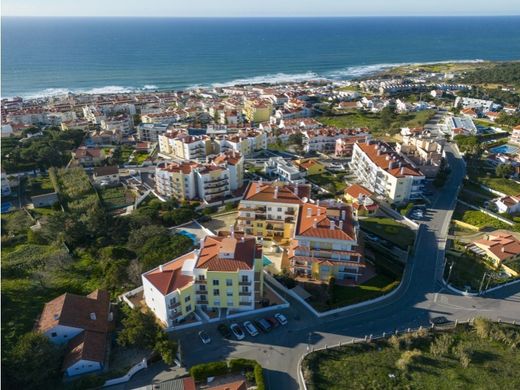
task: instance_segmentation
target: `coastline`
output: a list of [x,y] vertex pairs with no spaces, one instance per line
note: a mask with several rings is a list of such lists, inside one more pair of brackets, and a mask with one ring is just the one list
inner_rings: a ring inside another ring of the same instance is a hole
[[39,100],[64,96],[68,94],[79,95],[103,95],[126,94],[143,94],[157,92],[164,93],[200,89],[207,89],[251,85],[269,85],[292,84],[311,82],[344,83],[353,80],[358,80],[373,76],[400,75],[394,72],[399,69],[408,69],[412,67],[419,67],[441,65],[453,65],[473,67],[484,65],[491,65],[501,63],[516,62],[520,60],[496,61],[481,59],[469,59],[467,60],[449,60],[418,62],[394,63],[387,63],[351,66],[331,72],[327,72],[322,75],[311,71],[304,73],[289,74],[283,72],[272,74],[261,75],[245,78],[234,79],[227,82],[217,82],[209,84],[201,84],[180,88],[159,87],[153,84],[147,84],[140,87],[136,86],[126,86],[112,85],[96,87],[85,89],[72,89],[64,87],[46,89],[38,92],[1,97],[4,99],[11,99],[18,96],[26,100]]

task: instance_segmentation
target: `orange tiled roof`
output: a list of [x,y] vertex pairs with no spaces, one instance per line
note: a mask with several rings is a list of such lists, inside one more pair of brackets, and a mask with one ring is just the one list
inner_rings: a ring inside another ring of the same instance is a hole
[[[234,272],[240,269],[245,270],[250,270],[254,268],[254,261],[257,256],[262,256],[257,252],[256,239],[253,237],[242,237],[238,238],[227,236],[206,236],[200,251],[196,265],[197,268],[204,268],[210,271]],[[232,257],[229,258],[221,256],[223,252],[232,253]]]
[[85,331],[79,334],[69,341],[67,346],[62,368],[66,369],[81,360],[86,360],[96,362],[103,364],[105,360],[105,356],[107,340],[107,334],[102,332]]
[[[250,182],[246,191],[244,198],[244,200],[279,203],[288,203],[301,204],[303,203],[302,199],[310,196],[310,186],[306,184],[297,184],[291,185],[278,182]],[[278,192],[275,199],[275,187],[278,187]],[[298,187],[298,195],[295,194],[296,186]]]
[[[302,206],[299,215],[298,225],[296,231],[298,236],[307,236],[319,238],[324,238],[342,240],[355,240],[355,234],[352,217],[352,210],[349,206],[345,206],[340,209],[345,212],[345,219],[341,230],[339,226],[339,220],[337,221],[327,215],[327,208],[321,206],[310,204],[309,203]],[[331,230],[331,225],[334,221],[335,228]]]
[[186,260],[195,258],[195,252],[190,252],[180,257],[173,261],[162,266],[162,271],[160,267],[154,269],[144,275],[164,296],[178,289],[185,287],[193,281],[193,276],[182,275],[182,268]]
[[478,245],[483,246],[502,261],[506,260],[512,257],[514,257],[520,254],[520,242],[517,238],[512,235],[508,233],[502,232],[489,234],[488,239],[480,239],[473,242]]
[[344,192],[348,195],[352,197],[357,199],[361,195],[368,196],[372,196],[373,194],[372,192],[365,188],[365,187],[358,184],[352,184],[352,185],[346,188]]
[[[357,145],[368,157],[376,165],[390,174],[395,177],[414,176],[424,176],[421,172],[414,168],[405,161],[385,143],[358,143]],[[397,166],[390,169],[390,163],[392,162],[401,163],[401,167]]]

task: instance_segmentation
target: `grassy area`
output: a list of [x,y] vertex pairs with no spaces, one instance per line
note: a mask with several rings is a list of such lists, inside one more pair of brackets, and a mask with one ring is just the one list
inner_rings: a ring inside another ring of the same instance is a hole
[[142,164],[149,158],[149,154],[147,152],[143,151],[137,151],[139,152],[135,152],[134,155],[132,162],[137,163],[135,164],[140,165]]
[[115,209],[125,207],[133,203],[134,199],[132,193],[121,186],[117,187],[111,188],[106,188],[99,190],[100,198],[101,196],[103,206],[108,209]]
[[27,196],[29,197],[48,193],[55,191],[54,187],[51,181],[48,176],[40,176],[38,177],[30,177],[26,180],[24,189]]
[[[491,324],[489,334],[477,333],[471,326],[463,325],[449,331],[430,333],[425,331],[398,338],[357,344],[315,352],[305,357],[302,366],[308,390],[363,389],[520,389],[520,355],[517,348],[512,348],[511,341],[520,338],[520,329],[516,326],[504,324]],[[406,360],[412,350],[415,358]],[[401,364],[407,360],[407,364]]]
[[336,194],[342,195],[344,190],[347,185],[341,176],[330,172],[325,172],[318,175],[313,175],[306,177],[309,181],[319,186],[324,188],[330,192]]
[[386,275],[381,274],[376,276],[364,283],[354,287],[345,286],[336,284],[331,289],[326,285],[319,285],[311,283],[304,283],[304,287],[312,296],[308,301],[317,311],[326,311],[346,306],[373,299],[385,294],[397,287],[399,281]]
[[[449,276],[449,283],[460,290],[467,290],[478,291],[483,277],[486,272],[495,274],[497,270],[489,263],[477,256],[470,253],[462,253],[456,254],[451,252],[446,255],[448,263],[445,269],[444,278],[447,280],[451,264],[453,264],[452,270]],[[505,282],[509,278],[498,278],[498,277],[491,280],[489,287],[491,287]],[[486,283],[485,288],[487,284],[487,278]]]
[[367,218],[359,221],[361,229],[370,233],[372,233],[380,237],[385,240],[389,241],[402,248],[405,249],[409,246],[413,245],[415,238],[415,233],[410,228],[390,218],[382,218],[375,217],[371,218]]
[[465,209],[458,207],[455,211],[453,218],[472,225],[481,228],[485,228],[487,227],[497,229],[511,229],[511,226],[478,210],[471,210]]
[[504,193],[508,195],[516,195],[520,194],[520,183],[516,182],[516,181],[504,178],[492,177],[485,177],[473,178],[472,179],[494,190]]
[[366,127],[374,132],[391,133],[397,133],[401,127],[421,127],[432,117],[435,112],[432,110],[426,110],[422,111],[401,114],[396,114],[395,119],[392,121],[391,128],[386,127],[383,123],[380,113],[376,113],[357,111],[343,115],[329,116],[325,116],[318,118],[320,122],[327,126],[331,126],[341,128],[351,128]]

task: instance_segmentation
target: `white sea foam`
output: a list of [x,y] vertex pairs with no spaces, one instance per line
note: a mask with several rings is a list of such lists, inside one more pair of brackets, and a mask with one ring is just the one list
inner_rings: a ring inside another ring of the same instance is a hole
[[142,89],[145,90],[157,90],[159,89],[158,86],[151,84],[148,84],[144,85]]
[[217,87],[221,87],[237,85],[255,84],[270,83],[274,84],[279,83],[297,82],[301,82],[314,79],[318,79],[323,78],[314,72],[308,72],[304,73],[290,74],[284,73],[280,73],[255,76],[249,78],[245,78],[237,79],[226,82],[218,83],[214,83],[210,86]]

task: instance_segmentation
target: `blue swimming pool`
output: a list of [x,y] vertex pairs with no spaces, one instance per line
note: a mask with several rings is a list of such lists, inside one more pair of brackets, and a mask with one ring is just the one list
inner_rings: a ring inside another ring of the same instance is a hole
[[198,240],[196,235],[185,230],[179,230],[178,233],[179,234],[183,235],[191,239],[195,244],[199,241]]
[[499,146],[495,147],[494,147],[489,150],[491,153],[498,154],[498,153],[503,154],[514,154],[518,152],[519,148],[515,146],[507,144]]
[[12,207],[12,203],[10,202],[5,202],[1,203],[1,213],[5,213],[9,212]]

